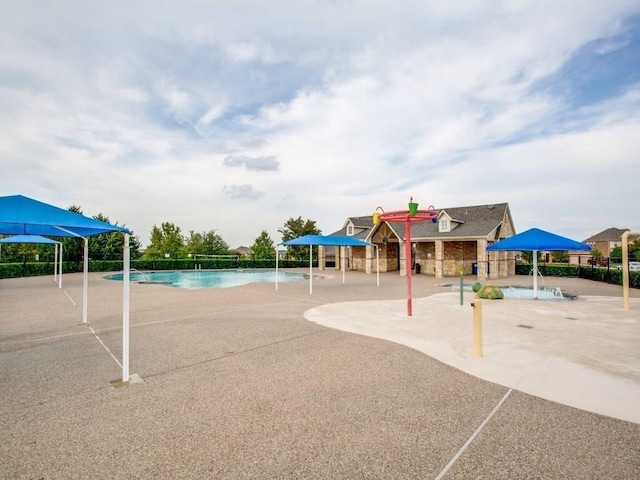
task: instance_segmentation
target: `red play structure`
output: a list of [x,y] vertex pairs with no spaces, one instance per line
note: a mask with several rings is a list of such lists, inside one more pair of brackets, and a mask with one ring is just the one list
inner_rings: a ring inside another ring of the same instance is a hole
[[438,217],[438,213],[432,205],[426,210],[418,210],[418,203],[413,202],[413,198],[411,196],[407,211],[396,211],[386,212],[379,206],[373,214],[373,222],[375,226],[381,222],[405,222],[405,268],[407,287],[407,315],[412,317],[412,306],[411,275],[412,268],[411,261],[411,222],[422,221],[431,221],[435,223]]

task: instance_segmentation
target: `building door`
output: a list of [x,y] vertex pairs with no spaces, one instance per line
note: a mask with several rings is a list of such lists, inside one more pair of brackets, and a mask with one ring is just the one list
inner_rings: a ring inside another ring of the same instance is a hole
[[400,264],[401,266],[400,257],[400,244],[395,242],[389,244],[388,249],[389,247],[389,256],[395,259],[395,262],[393,263],[395,266],[394,270],[400,270]]

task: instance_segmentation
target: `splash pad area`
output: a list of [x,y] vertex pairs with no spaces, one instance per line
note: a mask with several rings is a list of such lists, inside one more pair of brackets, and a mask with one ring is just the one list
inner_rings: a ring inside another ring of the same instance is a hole
[[[505,298],[514,299],[534,299],[535,297],[533,288],[524,286],[501,286],[497,285],[504,294]],[[577,296],[565,293],[558,287],[544,287],[537,289],[537,299],[542,300],[574,300]],[[460,284],[443,284],[442,287],[449,288],[457,293],[460,288]],[[473,292],[472,288],[472,284],[464,284],[462,289],[466,292]]]

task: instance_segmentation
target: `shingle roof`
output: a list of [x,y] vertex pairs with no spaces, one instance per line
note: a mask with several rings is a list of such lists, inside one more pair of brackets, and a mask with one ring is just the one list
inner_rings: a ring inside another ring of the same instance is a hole
[[[413,239],[431,238],[480,237],[485,237],[502,224],[509,206],[506,202],[500,204],[495,204],[437,209],[441,215],[443,211],[447,213],[453,222],[465,222],[459,224],[449,232],[439,232],[439,224],[428,221],[420,222],[412,222],[411,227],[411,235]],[[388,224],[398,234],[400,238],[404,238],[404,222]]]
[[373,226],[372,219],[372,215],[367,215],[369,216],[351,217],[348,219],[355,227],[364,228],[370,228]]
[[347,236],[347,228],[346,226],[350,221],[358,231],[357,230],[353,236],[354,237],[362,240],[366,239],[372,227],[373,227],[372,216],[368,215],[369,216],[349,217],[344,226],[339,230],[330,234],[332,236]]
[[630,229],[621,229],[612,227],[590,237],[583,241],[584,242],[612,241],[619,241],[624,233]]
[[[439,213],[446,212],[457,225],[449,232],[439,232],[439,225],[429,221],[411,223],[411,234],[413,239],[438,238],[469,238],[486,237],[502,224],[508,209],[508,203],[500,203],[475,206],[453,207],[436,209]],[[354,238],[366,239],[372,230],[372,215],[368,216],[349,217],[342,229],[330,234],[341,236],[347,234],[346,226],[350,221],[357,229],[363,229],[355,233]],[[400,238],[404,238],[404,222],[390,223],[389,225]]]

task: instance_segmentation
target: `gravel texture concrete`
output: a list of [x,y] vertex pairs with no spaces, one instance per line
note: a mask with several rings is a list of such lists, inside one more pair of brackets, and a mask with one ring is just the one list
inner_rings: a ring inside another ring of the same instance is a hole
[[[139,375],[143,382],[115,389],[110,382],[121,378],[121,284],[91,273],[89,281],[89,326],[77,324],[81,321],[82,275],[65,275],[63,289],[56,288],[50,277],[0,280],[0,374],[4,387],[0,392],[0,477],[10,479],[106,478],[217,479],[493,478],[616,478],[640,478],[640,425],[535,397],[468,374],[406,346],[381,339],[335,330],[304,319],[304,312],[333,302],[401,300],[405,294],[404,278],[385,273],[378,288],[373,276],[349,271],[345,285],[339,273],[326,272],[329,276],[314,283],[314,295],[309,295],[307,282],[282,283],[275,292],[273,284],[254,284],[228,289],[185,290],[156,285],[131,284],[131,372]],[[619,288],[573,280],[574,294],[620,295]],[[414,297],[443,293],[436,280],[421,276],[414,278]],[[476,437],[461,451],[472,435]]]

